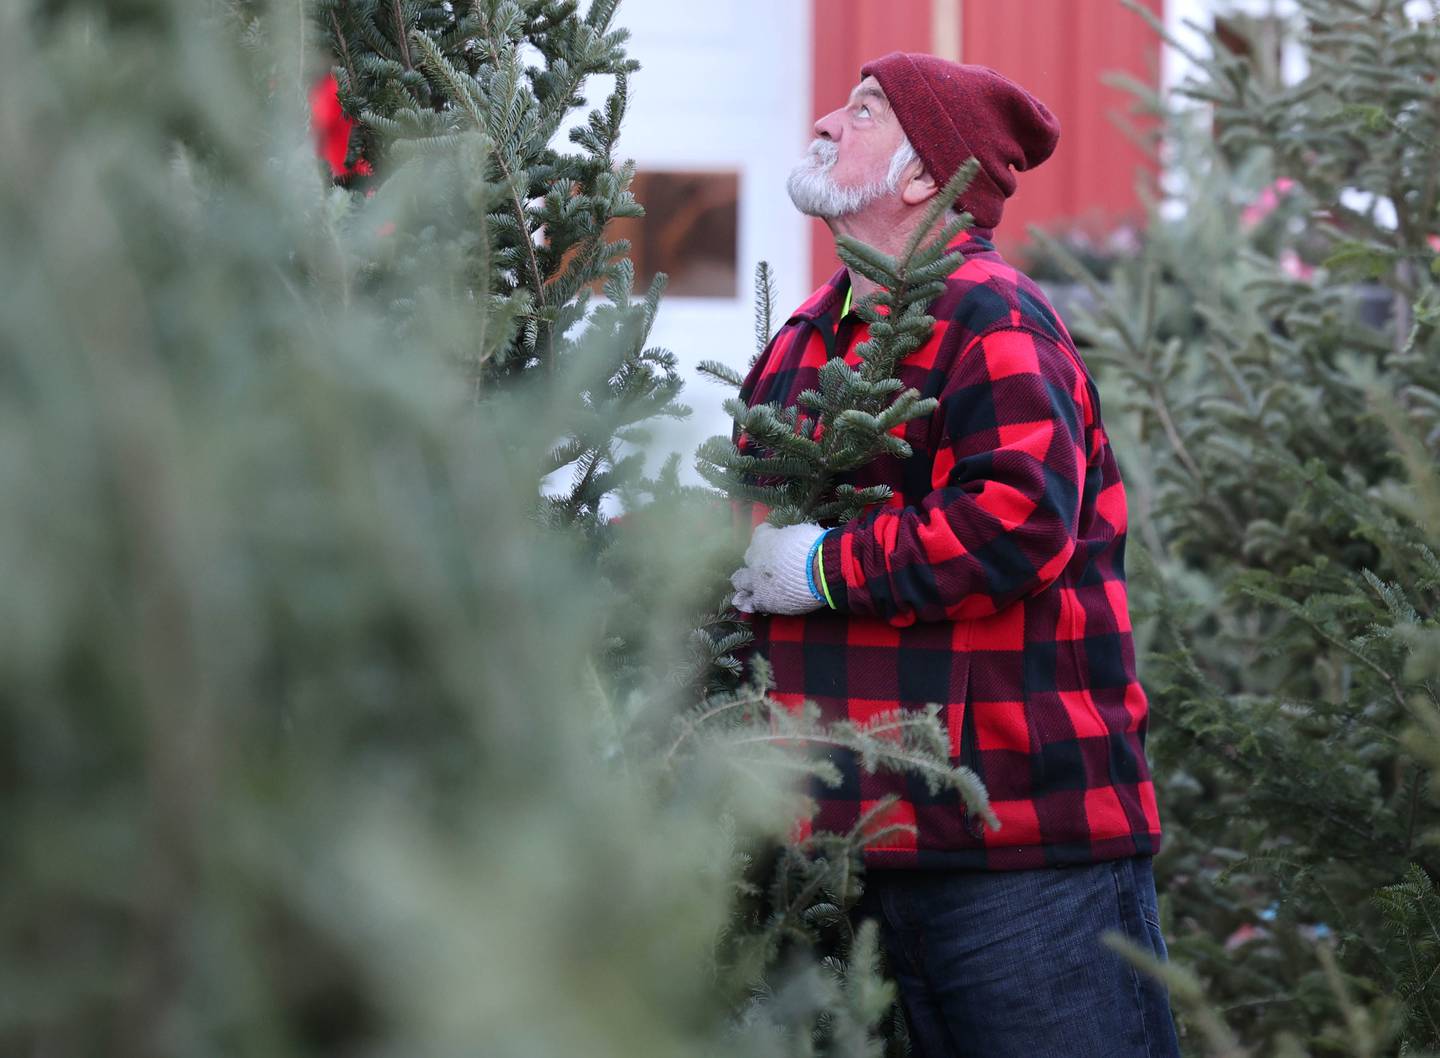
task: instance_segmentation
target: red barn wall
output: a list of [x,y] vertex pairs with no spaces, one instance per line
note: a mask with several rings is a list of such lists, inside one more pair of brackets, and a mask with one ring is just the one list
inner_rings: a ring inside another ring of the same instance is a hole
[[[922,51],[990,66],[1030,90],[1054,112],[1061,124],[1061,137],[1054,155],[1037,170],[1019,175],[1018,191],[1009,201],[995,239],[1002,252],[1023,264],[1027,225],[1053,227],[1076,221],[1105,226],[1144,216],[1135,180],[1154,181],[1157,164],[1118,127],[1111,113],[1126,113],[1131,96],[1102,82],[1102,75],[1119,70],[1152,87],[1158,86],[1160,43],[1148,24],[1113,0],[811,0],[813,25],[812,112],[817,117],[844,102],[864,61],[892,50]],[[811,227],[812,278],[817,286],[838,266],[828,229],[817,220]],[[1163,17],[1164,0],[1141,0],[1158,17]]]

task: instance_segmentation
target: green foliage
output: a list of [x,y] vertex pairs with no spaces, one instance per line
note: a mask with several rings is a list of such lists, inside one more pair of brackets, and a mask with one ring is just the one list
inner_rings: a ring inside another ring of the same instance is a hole
[[[1440,232],[1439,23],[1408,18],[1399,3],[1303,0],[1290,27],[1310,64],[1307,77],[1287,86],[1247,59],[1217,47],[1181,93],[1210,105],[1195,128],[1183,113],[1169,116],[1173,166],[1186,177],[1183,217],[1154,216],[1141,252],[1101,285],[1074,268],[1096,297],[1094,311],[1070,321],[1100,379],[1132,503],[1132,606],[1155,723],[1152,743],[1168,846],[1158,862],[1175,958],[1199,975],[1187,1022],[1211,1052],[1256,1053],[1383,1055],[1440,1048],[1430,1020],[1435,983],[1417,984],[1407,953],[1429,951],[1415,916],[1399,913],[1396,882],[1437,874],[1434,728],[1421,726],[1437,702],[1432,658],[1440,623],[1436,521],[1415,500],[1434,493],[1440,368],[1431,236]],[[1277,201],[1269,216],[1242,219],[1242,207],[1268,183]],[[1206,1026],[1208,1003],[1219,1004],[1230,1026],[1223,1038]],[[1395,207],[1393,227],[1377,207],[1356,208],[1366,195]],[[1402,1021],[1389,997],[1398,997],[1412,1014]],[[1320,938],[1336,938],[1333,960]]]
[[[681,486],[673,457],[653,481],[641,477],[645,424],[659,415],[683,415],[673,354],[645,347],[664,285],[663,275],[636,301],[627,243],[604,237],[610,219],[642,215],[628,190],[634,166],[614,157],[634,62],[624,55],[625,31],[612,28],[615,0],[594,0],[582,17],[575,2],[486,0],[454,8],[321,1],[315,10],[337,56],[342,102],[365,123],[360,145],[382,181],[373,202],[352,193],[359,228],[376,209],[414,218],[397,224],[395,256],[368,269],[429,284],[430,261],[447,259],[464,282],[450,293],[462,310],[479,305],[481,346],[460,351],[482,416],[521,398],[541,400],[556,438],[537,472],[551,480],[568,469],[572,484],[540,504],[540,522],[584,540],[597,559],[598,588],[608,599],[588,680],[602,754],[642,774],[654,731],[699,700],[696,741],[742,766],[749,759],[741,746],[773,743],[785,726],[774,709],[755,707],[738,714],[725,704],[746,693],[735,653],[751,636],[733,612],[707,603],[728,596],[727,577],[740,560],[729,518],[710,491]],[[736,881],[742,891],[759,879],[768,893],[795,892],[801,901],[755,923],[732,922],[730,941],[760,958],[720,965],[716,996],[746,1005],[745,1022],[757,1031],[767,1023],[747,992],[775,975],[781,940],[803,948],[817,928],[808,900],[853,900],[854,887],[832,890],[833,875],[852,876],[862,842],[858,832],[781,855],[763,872]],[[790,747],[821,742],[864,747],[867,766],[917,768],[935,783],[974,783],[949,765],[935,717],[906,718],[869,732],[842,725],[822,731],[807,713],[804,733],[779,740]],[[579,153],[559,153],[552,144],[591,76],[609,76],[614,85],[604,104],[568,134]],[[775,843],[774,815],[735,838],[738,850]],[[820,990],[816,1034],[836,1041],[826,1009],[841,999]],[[432,304],[391,304],[394,317],[423,322]],[[609,497],[627,512],[618,529],[602,512]],[[663,759],[694,765],[685,739]],[[768,312],[774,286],[762,269],[758,286]],[[605,301],[592,307],[589,288],[603,282]],[[841,1021],[862,1040],[870,1023]],[[707,808],[718,821],[724,798],[711,796]],[[416,199],[443,207],[400,212]],[[734,716],[747,716],[751,727],[734,731]]]
[[1376,898],[1392,943],[1389,954],[1396,968],[1396,998],[1410,1023],[1409,1034],[1416,1037],[1440,1038],[1440,991],[1434,979],[1440,971],[1440,903],[1431,876],[1417,866],[1412,865],[1401,882],[1381,889]]
[[[788,778],[788,788],[799,791],[810,776],[834,787],[842,780],[827,752],[840,747],[856,753],[867,770],[912,771],[922,775],[932,791],[953,788],[993,822],[983,790],[969,770],[948,764],[944,734],[933,709],[923,712],[892,711],[861,725],[846,720],[822,724],[819,708],[811,702],[796,710],[770,699],[770,669],[763,658],[756,658],[748,682],[734,693],[712,696],[676,719],[668,746],[638,756],[659,758],[661,767],[675,775],[677,761],[688,762],[698,748],[710,747],[705,758],[718,760],[764,788]],[[893,795],[876,802],[845,835],[816,830],[802,841],[772,846],[757,855],[756,869],[738,884],[743,900],[735,928],[721,949],[721,961],[731,969],[722,986],[736,990],[736,1001],[764,984],[766,975],[792,946],[811,947],[835,929],[848,930],[844,912],[861,896],[863,847],[910,828],[905,824],[878,824],[896,799]],[[795,811],[808,816],[816,806],[799,793]],[[871,986],[851,982],[852,990]]]
[[[356,287],[349,261],[366,253],[367,231],[334,224],[336,200],[318,181],[292,86],[264,95],[265,72],[197,4],[156,4],[149,19],[113,22],[81,13],[40,25],[7,9],[1,31],[0,350],[7,505],[0,520],[6,635],[0,658],[4,747],[1,1049],[8,1053],[231,1054],[439,1053],[485,1043],[494,1054],[698,1052],[710,1003],[704,965],[729,906],[725,879],[711,871],[716,830],[675,813],[597,756],[575,715],[604,600],[571,539],[535,529],[536,475],[567,408],[521,399],[477,413],[445,342],[395,345],[388,321],[393,300],[435,295],[397,280]],[[434,298],[425,332],[459,340],[475,320],[458,301]],[[634,955],[620,987],[611,959],[622,947]]]
[[[544,509],[547,516],[599,536],[604,499],[625,484],[638,482],[648,419],[689,415],[676,398],[681,386],[672,352],[645,347],[665,283],[662,275],[636,300],[627,242],[605,238],[611,219],[644,215],[629,190],[634,166],[615,157],[634,61],[625,56],[626,31],[612,28],[616,0],[594,0],[582,17],[574,0],[490,0],[460,5],[433,5],[410,0],[315,0],[314,14],[338,60],[335,70],[343,106],[363,123],[352,147],[374,167],[379,186],[372,202],[355,189],[345,224],[373,232],[387,218],[395,229],[357,269],[363,281],[397,273],[470,307],[475,325],[455,350],[480,398],[497,390],[503,401],[514,386],[547,387],[549,399],[567,404],[571,424],[554,443],[547,472],[567,470],[571,485]],[[583,103],[582,88],[597,75],[614,83],[602,106],[568,132],[575,153],[555,149],[557,132]],[[392,304],[392,318],[408,323],[401,335],[423,337],[432,302]],[[460,284],[436,290],[428,275],[441,262]],[[591,310],[594,285],[602,286],[606,303]]]
[[[855,369],[836,356],[819,371],[820,390],[806,390],[791,408],[762,403],[749,408],[737,396],[724,404],[742,434],[754,441],[754,451],[741,452],[729,438],[716,436],[703,443],[697,455],[699,473],[730,496],[768,505],[771,524],[784,525],[807,521],[836,525],[853,519],[865,509],[886,500],[891,492],[884,485],[860,489],[839,479],[883,454],[908,457],[910,445],[891,431],[906,422],[933,413],[937,403],[903,387],[895,376],[900,360],[923,344],[935,321],[925,312],[961,259],[958,251],[947,252],[948,243],[971,222],[968,214],[952,215],[951,206],[973,178],[977,165],[972,159],[959,169],[935,197],[912,238],[899,255],[893,257],[844,235],[837,239],[837,250],[846,266],[880,286],[875,293],[858,301],[855,310],[869,326],[869,338],[855,350],[862,364]],[[762,273],[757,277],[757,339],[768,336],[771,294]],[[711,375],[738,386],[740,381],[712,368]]]
[[[0,597],[0,857],[0,1052],[29,1054],[444,1054],[548,1055],[875,1054],[894,1008],[869,931],[820,956],[858,890],[859,830],[788,847],[797,776],[824,770],[811,748],[844,743],[878,767],[922,768],[935,784],[966,781],[934,760],[933,716],[825,730],[811,714],[777,710],[760,684],[699,700],[692,615],[716,599],[716,571],[733,569],[733,541],[709,491],[681,488],[674,459],[651,481],[623,454],[649,418],[676,410],[673,359],[646,346],[662,285],[637,295],[622,251],[603,241],[603,220],[624,210],[628,168],[610,161],[624,84],[563,157],[544,146],[587,71],[627,72],[610,5],[524,5],[316,4],[340,55],[348,103],[376,116],[359,141],[376,170],[368,190],[332,187],[318,170],[303,122],[314,26],[291,5],[138,2],[0,9],[0,489],[0,559],[7,585]],[[600,513],[608,497],[628,510],[618,527]],[[574,195],[546,198],[566,166]],[[541,487],[568,468],[573,484],[558,492]]]

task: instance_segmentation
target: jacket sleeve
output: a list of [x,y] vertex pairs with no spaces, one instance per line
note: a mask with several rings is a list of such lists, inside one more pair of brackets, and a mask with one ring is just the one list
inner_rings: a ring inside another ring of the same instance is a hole
[[827,534],[822,549],[823,574],[835,610],[880,617],[899,627],[922,621],[973,619],[989,615],[1054,582],[1074,552],[1086,469],[1086,433],[1093,414],[1087,377],[1071,353],[1040,332],[1017,328],[993,331],[976,340],[960,357],[940,396],[936,414],[940,423],[929,493],[918,506],[890,506],[871,511]]

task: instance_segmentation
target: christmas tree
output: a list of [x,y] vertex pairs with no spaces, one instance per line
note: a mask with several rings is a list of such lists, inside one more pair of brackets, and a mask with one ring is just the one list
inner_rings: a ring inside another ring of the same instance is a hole
[[[0,1047],[8,1053],[234,1054],[487,1053],[523,1055],[878,1053],[877,1027],[893,1009],[870,929],[824,960],[813,938],[840,925],[835,896],[851,893],[860,835],[816,835],[806,849],[787,846],[797,774],[824,774],[800,746],[825,737],[904,768],[930,759],[863,730],[825,729],[768,701],[762,679],[723,698],[686,700],[670,664],[687,651],[685,614],[714,606],[707,541],[673,514],[674,475],[645,483],[623,447],[650,416],[678,411],[672,362],[645,344],[660,288],[634,297],[623,248],[604,240],[604,219],[628,210],[626,166],[611,159],[620,82],[569,157],[552,150],[545,129],[573,103],[580,68],[629,73],[606,5],[502,4],[455,13],[406,3],[306,9],[146,1],[0,12],[0,271],[0,414],[5,643],[0,652],[5,762],[0,930],[5,991]],[[304,100],[328,58],[311,54],[317,24],[344,46],[345,97],[377,116],[357,136],[370,175],[334,187],[305,137]],[[607,495],[651,502],[614,527],[600,510]],[[753,920],[755,878],[772,883],[764,921]],[[779,861],[773,873],[753,869],[757,849]]]
[[[492,234],[452,252],[494,297],[519,305],[511,347],[484,358],[497,369],[482,388],[487,400],[505,401],[514,383],[568,406],[585,428],[556,446],[548,474],[572,463],[577,478],[569,496],[551,500],[549,524],[578,529],[590,540],[614,603],[604,618],[606,651],[594,670],[606,756],[629,762],[663,759],[669,776],[681,771],[696,744],[726,754],[735,768],[769,767],[835,784],[839,774],[816,748],[845,747],[873,767],[919,771],[932,783],[958,787],[983,812],[985,795],[969,771],[950,764],[943,730],[932,714],[878,718],[874,725],[821,724],[818,710],[784,711],[769,699],[763,666],[744,681],[734,653],[750,636],[720,600],[744,543],[731,536],[729,514],[709,490],[680,487],[673,458],[654,482],[637,478],[638,454],[616,461],[616,444],[643,441],[635,426],[655,414],[672,414],[673,357],[642,348],[664,284],[659,276],[639,309],[626,311],[630,273],[626,244],[605,239],[608,220],[640,211],[627,192],[634,165],[615,158],[628,80],[636,65],[623,54],[624,31],[613,29],[615,2],[593,2],[582,17],[575,3],[485,2],[443,12],[418,5],[321,3],[318,14],[329,30],[342,102],[361,122],[356,141],[381,182],[375,201],[416,195],[413,177],[393,163],[420,155],[451,157],[468,135],[478,141],[460,167],[487,182],[461,199],[486,201],[490,209],[472,221]],[[861,848],[889,832],[873,824],[890,805],[887,800],[847,834],[817,834],[796,845],[767,832],[738,852],[736,916],[716,957],[721,988],[752,1033],[765,1031],[766,1018],[796,1016],[790,1005],[751,998],[782,986],[774,971],[797,951],[838,967],[850,954],[842,912],[856,899]],[[891,287],[861,312],[893,312],[889,322],[877,321],[864,372],[829,372],[815,406],[821,422],[834,427],[813,468],[812,492],[896,444],[887,427],[932,410],[912,394],[896,394],[893,367],[929,330],[923,310],[954,263],[944,246],[963,222],[937,223],[974,169],[966,169],[940,197],[927,232],[941,237],[892,260],[852,241],[843,250],[866,274]],[[581,153],[559,154],[552,145],[591,75],[614,79],[605,107],[568,134]],[[861,980],[806,1000],[819,1046],[833,1046],[838,1025],[862,1032],[878,1013],[852,1023],[819,1016],[849,992],[876,993]],[[626,507],[621,532],[599,517],[603,498],[612,492]],[[568,383],[554,368],[574,361],[589,384]],[[589,285],[603,277],[607,303],[590,308]],[[877,501],[866,492],[832,514]],[[457,215],[443,232],[463,231],[467,220]],[[425,170],[424,185],[433,196],[437,176]],[[701,469],[720,479],[703,453]],[[682,641],[675,628],[696,629]]]
[[[1391,1054],[1440,1046],[1431,885],[1435,875],[1434,735],[1399,736],[1436,705],[1430,647],[1440,586],[1434,513],[1413,501],[1433,491],[1439,382],[1440,110],[1437,103],[1440,25],[1390,1],[1302,0],[1292,19],[1232,22],[1249,52],[1208,33],[1208,51],[1180,43],[1196,71],[1178,93],[1203,105],[1170,113],[1167,163],[1183,180],[1174,209],[1152,215],[1143,251],[1101,284],[1071,260],[1073,274],[1091,284],[1097,307],[1073,323],[1099,373],[1132,501],[1136,618],[1145,652],[1140,674],[1151,694],[1167,849],[1158,862],[1173,958],[1199,977],[1174,983],[1177,1000],[1202,995],[1231,1012],[1229,1028],[1191,1007],[1192,1042],[1234,1054],[1242,1043],[1314,1054]],[[1292,42],[1304,75],[1287,83],[1267,60],[1261,31],[1278,30]],[[1160,114],[1164,103],[1151,95],[1141,103]]]
[[[635,481],[643,459],[619,450],[645,441],[645,421],[689,412],[674,400],[680,387],[673,353],[646,347],[665,281],[660,275],[636,302],[627,242],[605,238],[610,220],[644,214],[629,191],[634,166],[614,157],[635,62],[625,56],[626,31],[612,27],[618,0],[595,0],[582,17],[574,0],[521,3],[505,0],[438,6],[411,0],[317,0],[315,15],[336,58],[340,101],[359,120],[350,150],[368,161],[380,199],[410,204],[412,218],[370,270],[424,271],[440,255],[466,280],[456,295],[477,308],[474,332],[456,352],[481,393],[499,386],[544,385],[550,400],[567,402],[575,426],[552,447],[547,473],[570,470],[570,488],[554,496],[546,514],[563,523],[583,522],[590,533],[598,533],[604,496]],[[613,85],[603,103],[568,132],[573,151],[556,149],[556,133],[584,103],[586,80],[607,76]],[[603,287],[604,302],[592,310],[592,289]],[[414,199],[425,201],[428,212],[415,216]]]

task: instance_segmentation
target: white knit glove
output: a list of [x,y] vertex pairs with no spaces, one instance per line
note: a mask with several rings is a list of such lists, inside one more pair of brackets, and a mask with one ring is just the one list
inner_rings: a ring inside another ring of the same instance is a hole
[[805,523],[778,528],[763,522],[754,529],[751,541],[744,556],[745,565],[733,574],[731,582],[737,590],[731,602],[740,611],[795,615],[810,612],[825,605],[822,599],[817,599],[810,589],[807,568],[812,545],[826,530],[817,524]]

